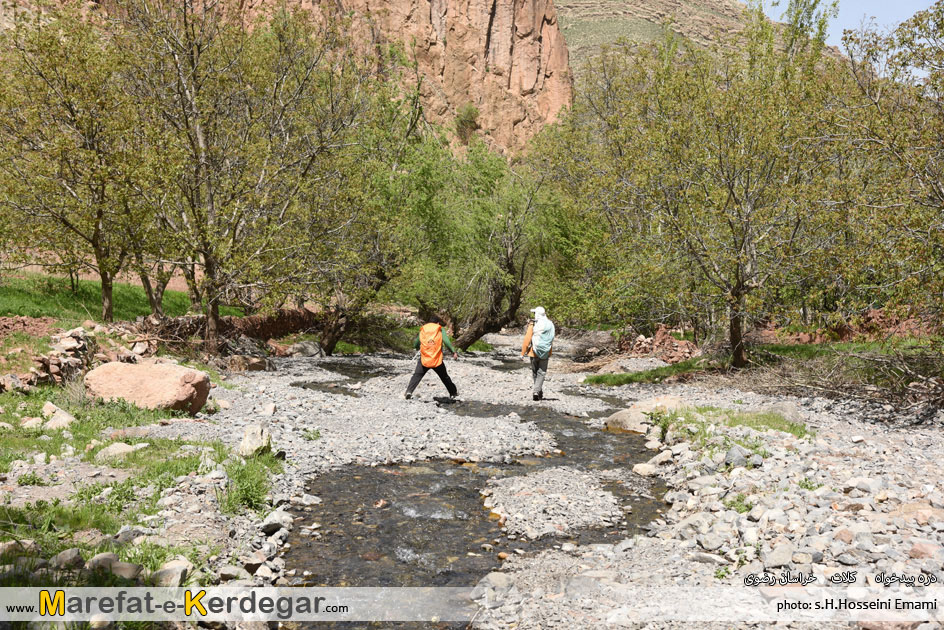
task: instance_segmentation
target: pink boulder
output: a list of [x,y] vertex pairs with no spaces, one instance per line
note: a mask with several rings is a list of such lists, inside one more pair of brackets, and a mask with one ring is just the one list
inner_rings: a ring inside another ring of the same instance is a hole
[[109,401],[123,400],[141,408],[181,410],[194,414],[201,410],[208,398],[210,390],[210,381],[207,374],[198,370],[174,364],[148,362],[136,364],[117,362],[110,362],[97,367],[86,374],[84,381],[89,396]]

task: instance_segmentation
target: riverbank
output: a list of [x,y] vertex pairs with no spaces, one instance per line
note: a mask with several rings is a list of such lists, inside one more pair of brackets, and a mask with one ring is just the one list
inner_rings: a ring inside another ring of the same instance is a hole
[[[208,583],[283,584],[366,584],[385,575],[391,584],[476,584],[485,607],[475,623],[485,628],[597,627],[631,622],[620,593],[635,585],[736,585],[751,573],[786,570],[806,572],[823,581],[837,571],[856,570],[863,583],[880,572],[944,577],[944,495],[936,465],[943,454],[937,428],[893,428],[861,421],[859,406],[844,401],[772,396],[696,384],[638,385],[608,388],[585,386],[568,355],[580,349],[561,343],[540,403],[531,401],[527,364],[517,360],[513,336],[490,336],[496,350],[446,362],[463,400],[453,405],[435,374],[429,372],[411,401],[401,397],[414,366],[413,358],[391,355],[312,359],[274,359],[276,371],[236,375],[212,391],[214,413],[129,427],[120,435],[126,442],[193,445],[220,444],[225,448],[192,447],[198,470],[175,478],[163,490],[153,512],[122,528],[132,546],[171,548],[200,539],[202,551],[190,556],[196,578]],[[222,451],[234,452],[246,427],[259,424],[268,429],[281,469],[271,475],[271,489],[255,512],[226,513],[219,498],[233,482]],[[681,409],[654,419],[645,436],[601,432],[608,414],[657,395],[683,400]],[[47,474],[50,461],[17,463],[16,475]],[[5,487],[13,498],[30,489]],[[59,478],[76,486],[74,475],[60,474]],[[324,570],[326,564],[339,566],[336,575]]]

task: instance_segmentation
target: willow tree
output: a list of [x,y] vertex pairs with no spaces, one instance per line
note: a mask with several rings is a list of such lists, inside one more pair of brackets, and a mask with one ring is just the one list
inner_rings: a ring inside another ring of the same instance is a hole
[[851,104],[846,132],[877,165],[876,178],[882,184],[873,188],[871,197],[862,209],[868,223],[881,232],[874,241],[881,244],[884,263],[883,287],[891,300],[910,305],[919,302],[939,312],[944,290],[944,179],[944,1],[938,0],[928,9],[917,13],[889,34],[868,28],[858,32],[847,32],[844,38],[849,65],[862,98]]
[[130,0],[112,16],[117,45],[127,60],[123,82],[146,124],[154,133],[157,177],[148,194],[169,234],[174,236],[181,265],[197,267],[192,279],[200,278],[199,294],[207,317],[207,340],[210,351],[217,348],[220,329],[220,307],[235,290],[265,294],[287,282],[294,268],[291,260],[305,252],[309,222],[318,222],[318,210],[305,203],[336,167],[331,158],[346,147],[348,131],[358,122],[370,100],[363,96],[372,73],[367,60],[350,47],[338,25],[298,9],[275,6],[267,16],[249,25],[239,7],[215,0]]
[[[744,338],[746,318],[752,306],[749,295],[808,277],[814,253],[833,243],[832,214],[842,210],[830,203],[826,184],[834,167],[828,132],[831,61],[823,55],[823,28],[802,29],[809,11],[797,12],[796,36],[785,46],[782,36],[757,5],[747,12],[747,25],[743,32],[708,51],[668,35],[659,43],[642,47],[622,45],[606,52],[590,66],[584,92],[562,127],[566,142],[552,143],[551,161],[563,181],[577,182],[571,188],[588,205],[613,237],[600,245],[627,255],[615,273],[627,283],[638,282],[649,286],[644,295],[665,295],[667,302],[699,300],[726,311],[733,366],[744,366],[748,361]],[[652,287],[652,282],[675,268],[667,285]]]
[[136,138],[136,112],[119,79],[122,57],[112,41],[95,24],[77,12],[64,7],[42,15],[17,10],[12,28],[3,33],[0,55],[0,178],[3,206],[21,254],[45,256],[46,262],[79,264],[96,272],[101,280],[102,319],[111,322],[113,315],[112,289],[115,277],[124,267],[130,252],[128,228],[149,222],[151,213],[136,190],[148,167]]

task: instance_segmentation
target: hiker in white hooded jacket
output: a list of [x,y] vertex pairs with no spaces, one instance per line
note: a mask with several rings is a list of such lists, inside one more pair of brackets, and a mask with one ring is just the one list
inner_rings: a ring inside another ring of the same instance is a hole
[[551,354],[551,348],[555,334],[554,324],[546,316],[545,308],[539,306],[530,310],[533,315],[529,323],[522,346],[521,355],[522,359],[530,357],[533,382],[533,400],[538,401],[543,399],[543,386],[548,367],[549,358]]

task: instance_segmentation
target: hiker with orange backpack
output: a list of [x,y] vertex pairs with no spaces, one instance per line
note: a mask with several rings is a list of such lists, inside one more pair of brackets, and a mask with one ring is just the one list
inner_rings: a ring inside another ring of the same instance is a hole
[[414,347],[420,351],[420,356],[404,396],[407,399],[411,399],[413,392],[429,369],[433,369],[438,375],[448,391],[450,400],[455,401],[458,395],[457,388],[447,373],[443,358],[443,345],[452,353],[454,359],[458,359],[458,355],[447,332],[443,329],[441,320],[433,315],[421,328],[419,334],[414,342]]

